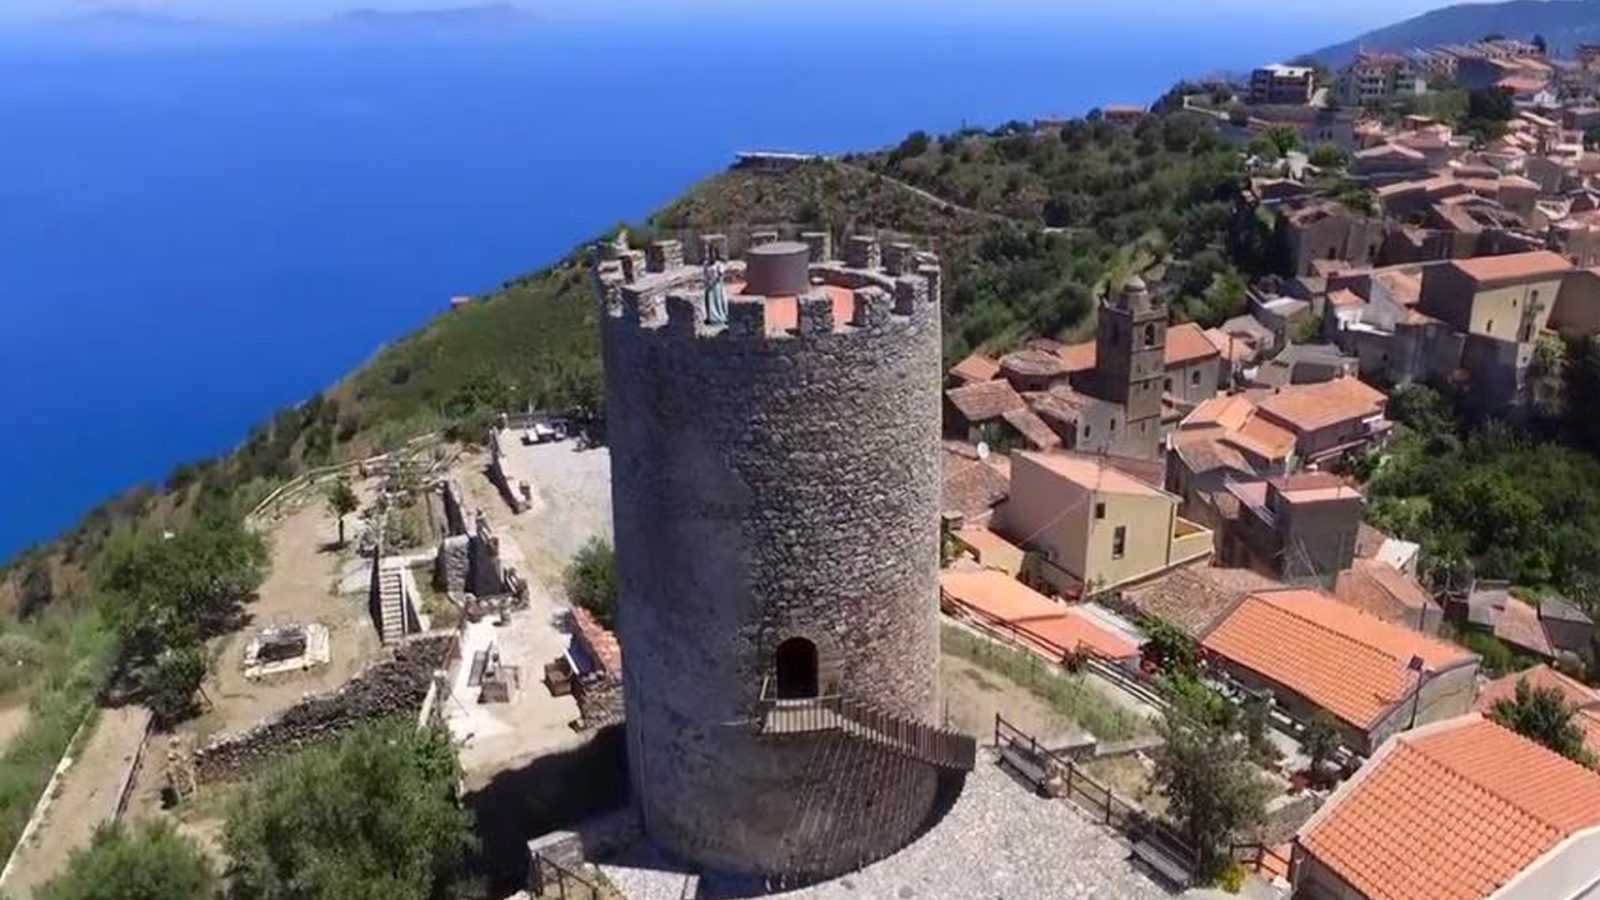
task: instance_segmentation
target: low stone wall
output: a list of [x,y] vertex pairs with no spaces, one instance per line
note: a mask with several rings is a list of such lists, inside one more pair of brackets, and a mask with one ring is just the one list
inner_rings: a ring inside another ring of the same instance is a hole
[[424,704],[436,671],[445,667],[456,653],[456,632],[422,635],[395,646],[393,657],[375,664],[333,693],[308,697],[276,718],[239,734],[220,736],[193,754],[193,769],[196,782],[202,784],[229,779],[246,768],[285,752],[292,752],[329,739],[364,722],[396,715],[415,716]]
[[439,487],[445,515],[448,535],[455,536],[467,534],[468,522],[463,490],[459,482],[451,477],[441,481]]

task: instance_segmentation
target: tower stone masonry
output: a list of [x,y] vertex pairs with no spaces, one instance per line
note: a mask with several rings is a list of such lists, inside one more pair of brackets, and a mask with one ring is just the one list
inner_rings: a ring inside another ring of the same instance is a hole
[[[896,246],[892,275],[875,238],[856,234],[845,241],[849,263],[826,258],[833,244],[825,235],[806,233],[803,244],[768,236],[723,268],[727,323],[707,323],[703,266],[682,265],[677,243],[646,255],[669,264],[642,273],[613,245],[603,245],[594,273],[601,301],[616,548],[620,580],[618,631],[624,651],[629,777],[649,835],[664,849],[704,867],[733,873],[829,876],[896,851],[923,827],[934,806],[939,770],[824,728],[774,738],[757,727],[762,701],[795,704],[842,696],[908,722],[934,724],[938,713],[938,547],[941,338],[937,257]],[[721,238],[703,242],[705,254],[727,259]]]

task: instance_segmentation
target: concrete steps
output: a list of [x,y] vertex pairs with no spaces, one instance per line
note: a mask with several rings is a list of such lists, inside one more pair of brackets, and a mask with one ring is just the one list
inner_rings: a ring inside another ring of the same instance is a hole
[[406,633],[405,594],[402,573],[397,569],[388,569],[379,573],[379,593],[380,597],[378,626],[382,642],[387,643],[400,640]]

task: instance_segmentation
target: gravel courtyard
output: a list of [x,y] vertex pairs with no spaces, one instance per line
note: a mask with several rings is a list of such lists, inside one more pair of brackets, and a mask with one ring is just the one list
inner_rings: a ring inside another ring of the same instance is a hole
[[[1028,898],[1059,898],[1063,900],[1154,900],[1173,896],[1129,863],[1126,844],[1087,820],[1070,801],[1042,799],[996,766],[994,753],[985,749],[954,806],[939,823],[910,847],[861,871],[828,882],[772,896],[825,900],[917,900],[1024,900]],[[657,853],[643,847],[634,855],[601,867],[605,874],[630,900],[678,900],[683,897],[721,897],[749,893],[709,877],[700,880],[661,862]]]

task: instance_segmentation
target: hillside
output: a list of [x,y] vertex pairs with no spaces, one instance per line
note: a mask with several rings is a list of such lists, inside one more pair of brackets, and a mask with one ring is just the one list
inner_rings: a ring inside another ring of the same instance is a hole
[[1492,34],[1527,40],[1542,34],[1553,54],[1570,54],[1578,43],[1600,41],[1600,0],[1512,0],[1504,3],[1462,4],[1442,8],[1316,51],[1310,55],[1323,64],[1336,68],[1349,62],[1360,49],[1397,50],[1479,40]]
[[[1063,131],[1030,132],[1018,124],[937,137],[916,133],[894,148],[804,166],[781,177],[732,170],[708,179],[629,231],[636,245],[673,233],[772,225],[831,229],[838,237],[857,229],[883,229],[940,251],[947,271],[946,352],[953,359],[980,347],[1001,351],[1033,334],[1067,335],[1087,326],[1094,292],[1110,274],[1170,256],[1190,262],[1177,307],[1200,319],[1217,319],[1243,300],[1235,256],[1249,263],[1251,234],[1236,234],[1233,205],[1241,174],[1239,154],[1192,120],[1173,116],[1151,120],[1135,132],[1078,121]],[[55,583],[76,587],[100,543],[118,527],[135,521],[147,528],[183,523],[191,499],[203,493],[259,495],[306,468],[370,454],[423,432],[451,429],[472,437],[485,417],[507,408],[599,406],[602,392],[595,311],[583,248],[391,343],[350,376],[299,406],[282,410],[260,425],[226,458],[179,465],[161,487],[138,487],[98,508],[58,541],[24,554],[26,561],[49,559]],[[0,570],[0,608],[15,609],[25,568],[16,561]]]

